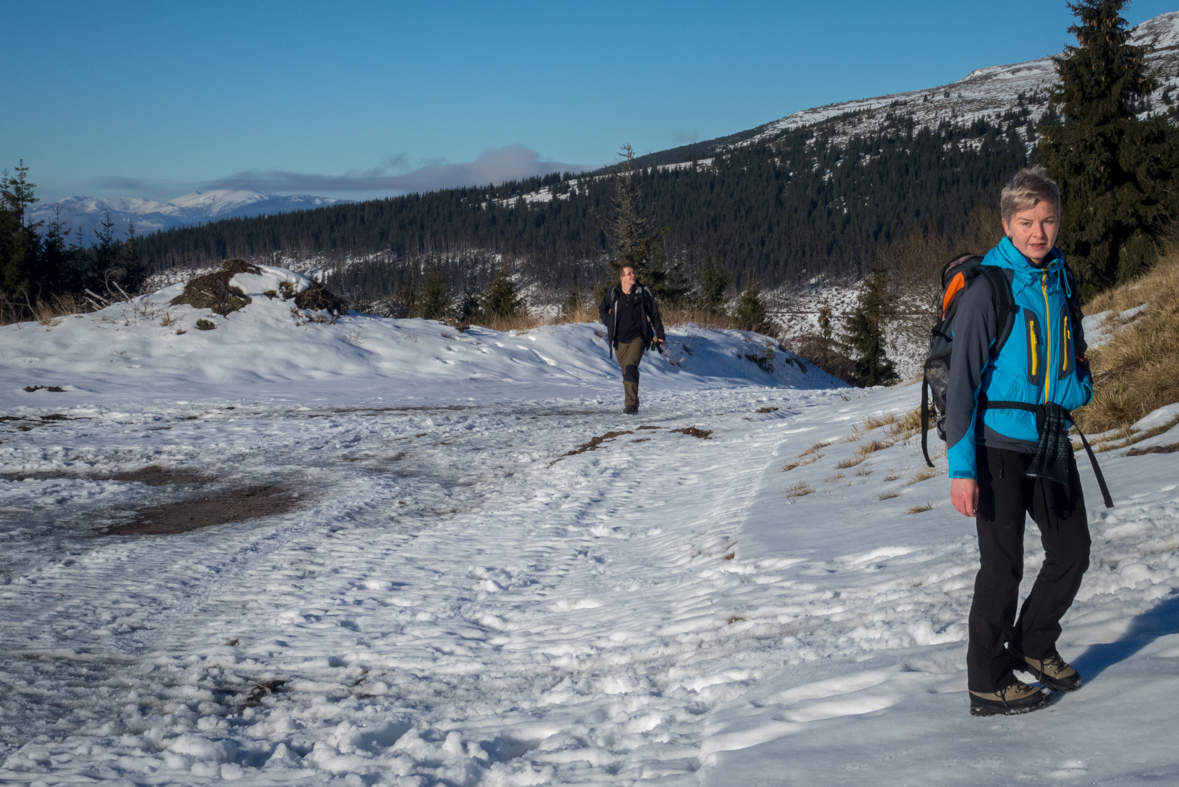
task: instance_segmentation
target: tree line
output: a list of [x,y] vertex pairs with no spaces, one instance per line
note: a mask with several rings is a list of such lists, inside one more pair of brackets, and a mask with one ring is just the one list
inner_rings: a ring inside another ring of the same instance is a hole
[[101,306],[110,298],[135,292],[146,275],[146,265],[139,252],[139,241],[131,225],[125,237],[116,237],[109,215],[96,231],[93,239],[84,238],[69,228],[57,217],[47,223],[27,220],[27,210],[37,201],[34,184],[28,180],[28,169],[22,161],[11,172],[4,170],[0,176],[0,308],[9,319],[28,319],[39,304],[63,298],[88,299]]
[[[946,122],[936,129],[918,129],[904,116],[888,116],[877,134],[844,140],[837,135],[838,122],[789,131],[772,140],[731,150],[706,166],[636,167],[627,175],[633,183],[638,211],[655,226],[668,228],[658,242],[669,263],[691,279],[712,258],[734,274],[737,285],[755,281],[769,287],[823,274],[859,277],[872,266],[877,247],[922,227],[953,235],[981,200],[992,199],[1005,178],[1026,160],[1026,110],[963,126]],[[139,243],[144,260],[154,269],[207,265],[231,257],[261,260],[278,255],[315,256],[359,270],[342,276],[366,295],[399,287],[408,267],[444,264],[457,288],[485,284],[495,271],[481,262],[472,271],[461,264],[491,258],[510,261],[525,279],[554,294],[599,280],[613,254],[609,230],[616,187],[611,173],[581,176],[553,175],[485,187],[461,188],[262,217],[236,218],[196,227],[175,228],[147,236]]]

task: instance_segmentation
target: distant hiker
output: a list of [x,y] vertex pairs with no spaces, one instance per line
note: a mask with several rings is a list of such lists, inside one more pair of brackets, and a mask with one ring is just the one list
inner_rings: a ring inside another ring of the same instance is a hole
[[[947,388],[945,426],[953,506],[963,515],[976,518],[980,561],[969,618],[968,682],[971,715],[1018,714],[1043,708],[1052,700],[1049,690],[1067,692],[1081,688],[1081,677],[1056,651],[1061,619],[1072,604],[1089,563],[1090,540],[1084,499],[1068,433],[1069,411],[1090,402],[1092,391],[1075,285],[1055,242],[1060,224],[1060,190],[1041,167],[1020,170],[1001,192],[1001,217],[1006,237],[986,255],[981,264],[996,267],[1010,285],[1013,304],[1005,315],[996,315],[991,276],[977,276],[962,294],[958,307]],[[1025,513],[1037,523],[1046,555],[1039,573],[1016,618],[1023,559]],[[1044,688],[1031,687],[1015,678],[1013,669],[1035,675]],[[991,347],[1007,323],[1013,327],[997,353]]]
[[636,282],[634,267],[626,266],[620,270],[620,284],[608,291],[599,306],[599,315],[607,330],[607,338],[612,354],[616,351],[617,359],[623,374],[625,397],[624,413],[635,414],[639,408],[638,388],[639,382],[639,364],[645,349],[651,346],[661,349],[665,341],[665,333],[656,301],[650,290]]

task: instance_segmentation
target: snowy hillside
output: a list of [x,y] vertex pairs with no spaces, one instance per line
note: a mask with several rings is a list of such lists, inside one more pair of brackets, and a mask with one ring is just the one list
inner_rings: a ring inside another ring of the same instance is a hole
[[108,213],[114,223],[116,236],[126,233],[129,222],[133,222],[138,234],[221,219],[304,210],[338,203],[341,200],[305,195],[284,196],[252,190],[228,190],[222,189],[188,194],[169,201],[119,197],[99,198],[77,196],[51,203],[38,203],[29,212],[30,220],[51,222],[60,210],[60,218],[66,226],[80,230],[88,243]]
[[[0,783],[29,785],[75,783],[310,785],[959,785],[1179,782],[1172,695],[1179,691],[1179,491],[1174,453],[1101,454],[1118,508],[1103,510],[1088,467],[1082,469],[1094,537],[1093,562],[1059,645],[1087,679],[1085,688],[1030,716],[981,720],[967,715],[963,642],[976,556],[972,526],[949,507],[944,473],[927,473],[904,417],[917,401],[917,389],[851,391],[779,354],[770,373],[742,356],[766,357],[756,334],[672,330],[672,357],[643,360],[641,416],[623,417],[619,378],[593,325],[560,326],[512,336],[474,328],[464,335],[427,320],[386,320],[297,309],[290,296],[308,281],[278,268],[232,277],[251,303],[225,317],[170,303],[178,287],[88,316],[0,328],[0,694]],[[1179,426],[1135,447],[1177,444]],[[1028,574],[1042,559],[1029,532]],[[1176,405],[1144,420],[1171,423]]]
[[[1024,94],[1032,105],[1032,121],[1038,120],[1046,107],[1047,91],[1057,79],[1052,58],[1047,57],[1027,62],[978,68],[958,82],[906,92],[839,103],[804,110],[763,126],[740,144],[747,144],[769,138],[787,130],[817,123],[851,113],[857,113],[839,124],[841,133],[848,136],[869,131],[877,127],[887,112],[914,118],[918,126],[935,127],[944,120],[952,120],[960,124],[1003,113],[1017,106],[1020,94]],[[1148,67],[1154,70],[1159,88],[1152,97],[1157,109],[1166,110],[1162,94],[1179,86],[1179,12],[1170,12],[1134,27],[1131,39],[1132,44],[1154,47],[1147,59]]]

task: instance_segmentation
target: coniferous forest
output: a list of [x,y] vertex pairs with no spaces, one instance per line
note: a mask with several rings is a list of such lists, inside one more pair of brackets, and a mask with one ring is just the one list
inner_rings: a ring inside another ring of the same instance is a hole
[[[766,288],[824,275],[858,278],[873,266],[878,248],[912,232],[928,231],[953,237],[979,205],[991,203],[1010,174],[1026,162],[1028,108],[1016,108],[1003,117],[962,126],[944,123],[937,129],[915,129],[910,118],[889,116],[877,135],[847,139],[837,138],[838,119],[728,151],[690,166],[644,166],[644,158],[634,159],[638,210],[650,226],[667,228],[661,239],[665,263],[690,280],[711,260],[732,271],[738,288],[754,281]],[[316,256],[328,262],[330,283],[352,299],[390,295],[427,267],[441,265],[458,291],[484,286],[505,263],[550,294],[591,288],[605,275],[611,250],[608,227],[615,187],[609,170],[579,176],[555,175],[487,187],[454,189],[255,218],[240,218],[154,234],[140,239],[141,258],[153,270],[214,264],[231,256],[257,260]]]

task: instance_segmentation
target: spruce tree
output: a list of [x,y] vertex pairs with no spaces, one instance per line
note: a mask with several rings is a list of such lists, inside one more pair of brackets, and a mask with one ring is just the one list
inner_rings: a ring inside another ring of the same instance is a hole
[[755,283],[750,283],[741,294],[737,307],[733,314],[733,325],[737,329],[772,335],[774,331],[774,325],[770,319],[761,297],[760,287]]
[[117,255],[117,273],[116,280],[120,287],[129,294],[133,294],[141,285],[145,277],[145,272],[138,251],[138,241],[136,236],[133,222],[129,222],[126,240],[122,244]]
[[1057,244],[1069,260],[1087,297],[1115,282],[1130,279],[1157,255],[1156,244],[1176,206],[1172,172],[1178,160],[1166,118],[1137,119],[1139,108],[1155,87],[1145,68],[1146,48],[1129,44],[1130,33],[1120,12],[1128,0],[1077,0],[1068,4],[1078,21],[1068,29],[1079,41],[1055,60],[1060,82],[1051,95],[1054,111],[1039,125],[1041,160],[1062,189],[1062,220]]
[[489,316],[501,318],[515,317],[519,314],[523,305],[516,285],[512,280],[505,268],[500,268],[496,276],[485,292],[482,302],[482,310]]
[[732,277],[727,271],[722,271],[714,254],[700,271],[698,283],[700,291],[700,304],[703,309],[713,314],[724,314],[724,297]]
[[420,304],[420,316],[426,319],[437,320],[443,318],[450,309],[450,293],[449,282],[441,265],[435,264],[426,279],[422,293]]
[[25,217],[26,210],[38,200],[34,195],[35,184],[28,182],[27,177],[28,168],[22,160],[15,169],[16,174],[11,177],[6,169],[0,175],[0,294],[9,297],[29,296],[32,278],[38,262],[39,241],[36,232],[41,222],[27,223]]
[[854,357],[854,381],[862,387],[891,384],[899,381],[893,362],[887,357],[883,330],[885,321],[891,316],[894,310],[892,298],[888,292],[886,275],[883,269],[876,267],[865,281],[856,307],[847,319],[843,341]]
[[663,238],[669,234],[669,228],[665,226],[652,230],[648,219],[640,215],[638,207],[639,180],[644,172],[635,169],[633,148],[628,144],[622,147],[620,154],[623,159],[613,177],[615,191],[612,203],[613,217],[609,222],[608,227],[614,248],[614,257],[611,261],[612,270],[616,273],[623,267],[632,267],[636,274],[636,282],[647,287],[662,301],[675,302],[681,301],[689,286],[677,269],[667,266],[664,257]]

